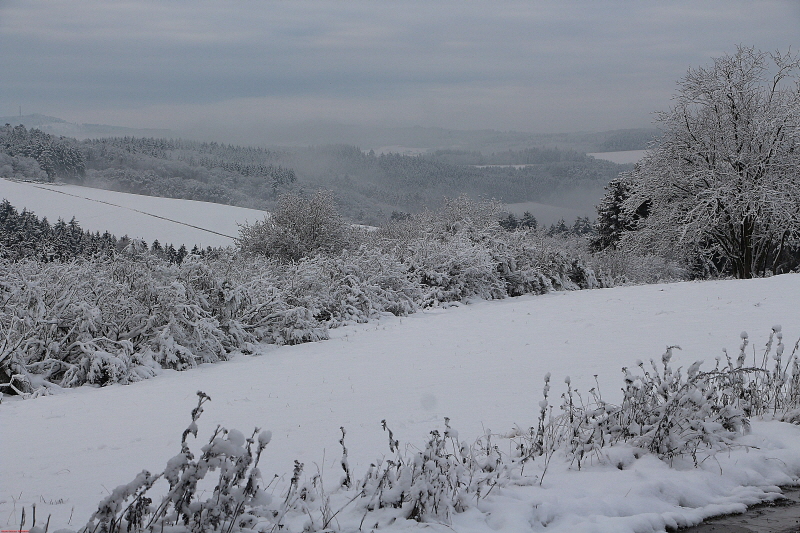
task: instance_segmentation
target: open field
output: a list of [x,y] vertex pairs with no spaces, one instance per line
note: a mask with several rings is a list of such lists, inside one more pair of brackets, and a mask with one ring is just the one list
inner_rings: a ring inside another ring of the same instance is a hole
[[195,244],[203,246],[231,246],[238,235],[238,225],[262,219],[266,213],[258,210],[205,202],[145,196],[72,185],[61,185],[11,181],[0,178],[0,199],[5,198],[20,211],[25,208],[40,217],[46,217],[53,224],[59,217],[68,222],[72,217],[76,218],[82,228],[93,231],[108,231],[118,237],[125,235],[146,240],[150,244],[157,239],[163,244],[172,243],[176,248],[183,244],[190,248]]

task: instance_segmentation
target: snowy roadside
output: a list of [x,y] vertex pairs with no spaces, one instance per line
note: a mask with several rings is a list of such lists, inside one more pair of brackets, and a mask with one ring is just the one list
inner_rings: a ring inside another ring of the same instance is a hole
[[[310,475],[318,464],[324,478],[335,484],[339,476],[339,426],[346,426],[351,468],[358,479],[372,461],[389,454],[380,421],[385,418],[400,441],[421,447],[431,429],[442,429],[445,415],[464,440],[473,440],[490,428],[497,434],[534,424],[545,372],[554,375],[553,395],[558,397],[565,374],[581,392],[597,384],[609,402],[620,400],[620,368],[640,359],[659,358],[666,345],[681,344],[675,366],[687,366],[697,358],[711,366],[723,347],[735,353],[741,329],[749,330],[756,352],[762,349],[771,325],[781,323],[791,345],[800,330],[795,300],[800,291],[800,275],[788,275],[759,280],[669,284],[560,293],[487,302],[334,330],[330,341],[289,347],[265,347],[264,354],[178,373],[174,371],[141,383],[97,389],[85,387],[30,401],[4,401],[0,409],[0,526],[16,527],[22,507],[37,503],[40,516],[52,513],[55,527],[81,528],[106,492],[132,479],[142,468],[157,471],[175,454],[198,388],[213,397],[200,423],[200,444],[217,423],[247,432],[257,425],[274,432],[260,467],[265,477],[290,474],[294,458],[304,462]],[[739,441],[745,446],[706,460],[699,469],[677,462],[673,468],[649,455],[635,460],[631,448],[614,448],[614,461],[591,460],[580,473],[554,457],[540,487],[541,464],[532,463],[524,470],[531,486],[497,487],[474,508],[451,518],[456,531],[523,530],[572,531],[658,531],[673,524],[688,524],[774,496],[775,485],[795,483],[800,469],[800,429],[785,423],[755,421],[752,433]],[[339,522],[343,529],[356,528],[360,519],[344,511]],[[426,527],[407,522],[395,522],[387,530]],[[434,525],[433,530],[450,531],[449,527]]]

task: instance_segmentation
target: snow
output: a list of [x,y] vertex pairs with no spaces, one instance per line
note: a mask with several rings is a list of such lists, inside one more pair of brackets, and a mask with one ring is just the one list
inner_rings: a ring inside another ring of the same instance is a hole
[[163,244],[173,244],[176,248],[183,244],[190,248],[196,244],[202,247],[231,246],[238,235],[238,225],[263,219],[267,212],[213,203],[129,194],[73,185],[65,185],[10,181],[0,178],[0,199],[6,198],[19,212],[24,208],[40,217],[47,217],[51,224],[61,218],[68,222],[74,216],[83,229],[102,232],[107,231],[119,237],[126,236],[143,239],[150,244],[157,239]]
[[[470,304],[333,330],[330,341],[285,347],[264,346],[258,354],[185,372],[169,372],[135,385],[72,389],[63,394],[25,401],[6,398],[0,407],[0,526],[17,526],[22,507],[36,503],[40,517],[52,513],[51,526],[77,528],[85,524],[99,501],[119,485],[130,482],[143,469],[159,472],[180,449],[180,440],[200,389],[212,398],[198,422],[200,438],[188,441],[199,450],[218,423],[250,435],[255,425],[268,432],[258,438],[270,441],[259,465],[265,481],[277,474],[288,480],[295,459],[305,463],[308,476],[320,471],[331,484],[341,475],[340,425],[347,430],[348,463],[357,480],[373,461],[390,455],[381,422],[384,418],[398,440],[420,448],[432,429],[444,430],[445,415],[463,440],[472,440],[490,430],[498,435],[535,425],[546,372],[553,373],[551,396],[557,405],[567,374],[574,389],[584,392],[597,385],[607,402],[621,399],[621,367],[660,356],[668,345],[681,345],[674,353],[673,366],[686,368],[699,358],[710,368],[724,347],[735,354],[744,328],[757,355],[766,342],[771,327],[779,323],[791,347],[800,331],[795,295],[800,294],[800,275],[790,274],[763,279],[680,283],[558,293]],[[775,497],[778,485],[797,483],[800,472],[800,427],[773,421],[754,421],[752,434],[740,438],[741,447],[721,453],[694,468],[689,461],[670,465],[650,455],[636,457],[630,446],[606,448],[604,460],[592,459],[580,472],[556,456],[545,473],[539,459],[525,468],[530,484],[498,487],[467,512],[454,515],[451,526],[398,521],[381,529],[386,531],[427,530],[472,533],[492,531],[643,532],[696,523],[707,516],[744,510],[745,505]],[[352,524],[343,512],[341,526],[357,530],[359,517]],[[509,441],[496,437],[502,452],[509,452]]]

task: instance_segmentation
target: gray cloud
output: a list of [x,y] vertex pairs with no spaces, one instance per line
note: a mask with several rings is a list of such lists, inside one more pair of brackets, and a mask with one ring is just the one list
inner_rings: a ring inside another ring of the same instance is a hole
[[794,1],[764,1],[584,2],[328,1],[265,2],[171,1],[28,0],[0,2],[0,115],[15,113],[19,104],[28,112],[42,112],[81,122],[100,122],[141,127],[253,127],[266,122],[323,119],[354,123],[389,123],[537,131],[597,130],[648,125],[653,111],[667,107],[677,79],[690,67],[703,64],[742,43],[768,50],[789,48],[800,27],[800,9]]

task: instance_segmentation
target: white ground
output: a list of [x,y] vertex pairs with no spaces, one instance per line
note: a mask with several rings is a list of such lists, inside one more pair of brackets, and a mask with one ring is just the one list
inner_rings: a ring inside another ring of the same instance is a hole
[[67,222],[74,216],[83,229],[103,232],[107,230],[118,237],[125,235],[146,240],[150,244],[157,239],[163,244],[172,243],[176,248],[183,244],[190,248],[195,244],[203,246],[231,246],[238,235],[238,224],[262,220],[266,213],[262,211],[212,203],[135,195],[73,185],[53,185],[11,181],[0,178],[0,200],[5,198],[21,212],[24,207],[54,224],[60,216]]
[[[370,462],[389,452],[379,423],[384,417],[401,441],[421,446],[429,430],[443,427],[442,417],[449,416],[461,439],[473,439],[488,429],[498,433],[535,424],[544,373],[553,372],[553,396],[557,405],[565,374],[582,392],[593,386],[595,373],[605,400],[620,400],[620,367],[661,355],[666,345],[679,344],[675,367],[703,358],[708,368],[724,347],[736,354],[741,330],[747,330],[760,351],[773,324],[782,324],[789,351],[800,332],[800,315],[797,311],[800,274],[756,280],[669,284],[560,293],[485,302],[335,330],[331,341],[290,347],[265,347],[259,356],[238,356],[232,361],[181,373],[170,372],[138,384],[98,389],[83,387],[60,395],[25,401],[5,399],[0,408],[0,528],[16,526],[21,508],[37,502],[40,517],[52,512],[51,527],[81,527],[104,495],[145,468],[158,472],[176,452],[199,388],[213,397],[200,421],[201,442],[218,423],[246,431],[256,425],[274,432],[261,464],[264,477],[290,473],[294,458],[305,462],[307,472],[315,473],[314,462],[334,484],[339,476],[339,426],[346,426],[351,466],[359,477]],[[779,422],[759,422],[742,442],[759,447],[720,454],[697,469],[678,463],[674,469],[650,456],[635,460],[627,448],[618,448],[613,461],[593,464],[580,473],[555,460],[541,485],[496,489],[477,508],[454,517],[452,527],[397,522],[386,530],[482,532],[489,531],[633,532],[660,531],[669,525],[694,523],[710,515],[739,510],[774,493],[775,485],[797,483],[800,472],[800,428]],[[529,475],[541,474],[541,464],[534,463]]]

